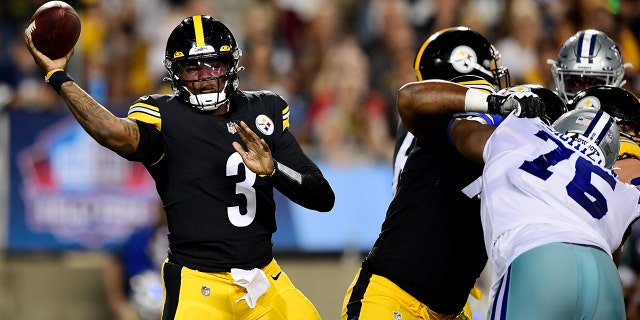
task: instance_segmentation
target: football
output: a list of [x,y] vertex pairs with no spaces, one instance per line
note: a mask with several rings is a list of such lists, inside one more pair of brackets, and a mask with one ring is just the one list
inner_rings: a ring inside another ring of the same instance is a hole
[[51,59],[57,59],[66,55],[75,45],[79,38],[81,30],[81,24],[80,19],[75,9],[68,4],[62,1],[49,1],[40,6],[33,15],[27,30],[31,35],[35,47]]

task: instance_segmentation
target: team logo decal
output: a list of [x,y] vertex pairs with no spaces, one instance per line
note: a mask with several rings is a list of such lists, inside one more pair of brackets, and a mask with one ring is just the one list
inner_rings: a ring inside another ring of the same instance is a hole
[[402,314],[397,311],[393,311],[393,320],[401,320],[402,318]]
[[462,45],[457,47],[452,51],[449,62],[458,72],[463,73],[468,73],[474,70],[474,66],[477,65],[477,55],[474,50],[467,46]]
[[531,90],[529,87],[523,86],[514,86],[516,87],[512,87],[508,89],[507,88],[507,93],[514,93],[527,92],[531,92]]
[[229,122],[225,125],[227,125],[228,132],[232,134],[235,134],[236,132],[235,125],[234,127],[234,122]]
[[255,123],[257,127],[262,133],[266,135],[270,135],[273,134],[275,125],[274,123],[268,116],[264,115],[258,115],[256,118]]
[[204,286],[204,284],[201,288],[201,294],[205,297],[210,295],[210,288],[208,286]]
[[601,103],[599,99],[597,97],[593,96],[589,96],[582,98],[577,104],[575,108],[576,109],[589,108],[593,108],[600,109],[601,107]]

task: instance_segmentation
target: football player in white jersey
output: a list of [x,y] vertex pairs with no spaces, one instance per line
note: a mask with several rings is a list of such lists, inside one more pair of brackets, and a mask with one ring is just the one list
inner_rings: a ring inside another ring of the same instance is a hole
[[604,111],[596,109],[573,110],[563,115],[550,126],[538,117],[544,114],[544,105],[536,95],[524,88],[506,92],[502,99],[448,82],[432,80],[407,84],[400,89],[398,96],[399,113],[405,126],[417,137],[421,136],[431,120],[439,115],[469,111],[510,114],[497,128],[478,123],[458,121],[450,126],[448,135],[460,153],[471,159],[484,164],[481,197],[481,214],[487,252],[492,265],[493,279],[489,319],[626,319],[620,279],[611,255],[621,244],[629,227],[638,217],[640,192],[636,187],[619,181],[611,169],[619,151],[619,133],[615,121]]

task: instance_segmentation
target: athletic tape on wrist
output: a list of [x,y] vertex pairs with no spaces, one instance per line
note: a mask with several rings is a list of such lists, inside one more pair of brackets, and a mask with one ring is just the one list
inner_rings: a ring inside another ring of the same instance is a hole
[[478,90],[472,89],[467,89],[465,96],[465,103],[464,107],[465,111],[469,112],[473,112],[488,113],[488,105],[487,100],[488,94]]

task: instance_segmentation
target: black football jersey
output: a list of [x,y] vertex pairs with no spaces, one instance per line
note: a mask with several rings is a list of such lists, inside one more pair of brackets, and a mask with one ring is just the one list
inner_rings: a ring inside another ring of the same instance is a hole
[[396,194],[389,206],[380,234],[364,264],[373,272],[388,278],[400,287],[438,313],[448,314],[455,313],[462,309],[469,294],[487,261],[480,218],[480,200],[476,197],[470,198],[461,191],[482,175],[482,166],[462,157],[451,145],[425,146],[418,139],[403,169]]
[[[429,139],[415,139],[400,123],[398,132],[406,133],[396,140],[394,164],[394,197],[388,208],[379,236],[362,266],[371,272],[384,276],[438,313],[451,314],[459,312],[466,302],[470,292],[485,266],[487,261],[480,215],[480,201],[478,197],[469,197],[462,191],[481,177],[483,167],[459,154],[448,138],[447,133],[452,117],[448,115],[432,118],[428,125],[433,134]],[[490,92],[494,89],[486,80],[465,77],[456,82],[466,86]],[[482,118],[493,124],[494,119],[485,114]],[[472,116],[470,113],[456,116]]]
[[[140,129],[140,142],[137,151],[125,158],[143,163],[153,178],[167,214],[169,233],[169,257],[171,261],[190,268],[208,272],[228,271],[232,268],[250,269],[267,265],[272,259],[272,235],[276,230],[273,186],[298,204],[313,210],[328,211],[333,207],[334,195],[330,186],[317,167],[303,152],[299,144],[289,130],[289,106],[281,97],[268,91],[250,92],[238,91],[231,95],[229,113],[218,115],[196,109],[180,101],[175,95],[145,95],[130,107],[128,117],[136,120]],[[268,144],[275,160],[290,169],[295,175],[277,174],[271,178],[258,176],[247,168],[231,143],[235,141],[244,144],[232,125],[242,120]]]
[[400,175],[404,167],[408,157],[415,145],[416,138],[403,126],[401,122],[398,122],[397,127],[393,158],[393,170],[392,193],[395,196],[399,182]]

